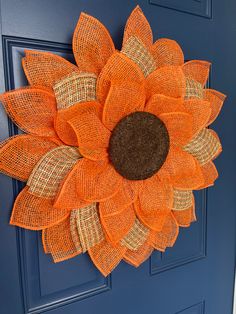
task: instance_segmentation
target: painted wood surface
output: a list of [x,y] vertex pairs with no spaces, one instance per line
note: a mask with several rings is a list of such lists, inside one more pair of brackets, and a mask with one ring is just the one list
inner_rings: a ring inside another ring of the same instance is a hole
[[[49,0],[33,1],[1,0],[1,15],[0,84],[1,91],[16,88],[27,84],[21,65],[21,60],[26,48],[53,52],[73,61],[71,50],[71,37],[80,12],[84,11],[100,19],[110,31],[118,48],[120,48],[125,21],[132,10],[137,4],[141,6],[151,25],[154,33],[154,38],[167,37],[177,40],[184,50],[186,59],[205,59],[213,62],[209,85],[229,95],[221,115],[213,127],[221,137],[224,151],[216,162],[220,177],[212,189],[196,193],[197,221],[188,229],[182,228],[175,247],[163,254],[156,252],[138,270],[122,262],[108,278],[103,277],[92,264],[87,255],[82,255],[71,260],[54,265],[51,258],[43,253],[40,233],[27,231],[13,227],[8,224],[13,202],[21,187],[20,183],[0,174],[0,314],[40,313],[59,314],[85,313],[90,314],[144,314],[148,313],[167,314],[232,314],[232,309],[236,241],[235,232],[235,213],[236,195],[235,190],[236,168],[236,56],[236,4],[234,0],[227,0],[227,3],[219,0],[144,0],[140,1],[128,0]],[[0,139],[4,139],[19,131],[9,122],[1,107],[0,112]]]

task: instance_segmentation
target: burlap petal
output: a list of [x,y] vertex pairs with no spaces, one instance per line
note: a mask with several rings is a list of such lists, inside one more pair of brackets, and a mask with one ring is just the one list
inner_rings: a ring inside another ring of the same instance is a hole
[[177,222],[172,213],[170,213],[165,222],[161,231],[159,232],[154,233],[153,238],[153,246],[155,249],[163,252],[168,247],[172,247],[176,241],[177,238],[179,233],[179,227]]
[[52,90],[52,88],[56,81],[57,81],[64,77],[70,73],[78,71],[77,67],[68,61],[61,57],[49,52],[44,52],[29,50],[25,50],[26,55],[24,59],[23,57],[22,63],[25,73],[30,85],[38,86],[42,86],[48,88]]
[[151,52],[154,58],[156,65],[157,69],[158,68],[169,65],[174,65],[179,66],[183,65],[184,61],[184,56],[181,48],[177,42],[176,41],[165,38],[160,38],[162,39],[159,39],[153,44],[151,48]]
[[120,211],[134,203],[138,196],[139,191],[142,189],[142,181],[131,181],[124,178],[123,177],[122,183],[118,191],[115,195],[104,201],[100,203],[99,209],[103,212],[104,215],[113,215],[120,212]]
[[132,83],[137,86],[139,85],[143,85],[145,80],[144,76],[141,70],[135,63],[122,53],[118,52],[115,52],[104,67],[99,76],[97,82],[97,97],[100,103],[104,104],[110,89],[110,87],[114,85],[119,86],[126,86],[127,82]]
[[151,47],[153,40],[152,31],[148,21],[147,20],[140,7],[136,5],[136,7],[132,12],[127,21],[125,28],[123,39],[123,46],[125,45],[128,39],[132,36],[138,37],[147,47]]
[[182,190],[180,190],[174,189],[174,193],[173,210],[183,210],[187,209],[192,206],[193,200],[193,194],[191,190],[186,190],[188,191]]
[[189,190],[193,190],[199,188],[204,182],[203,174],[202,173],[201,168],[197,160],[190,154],[182,150],[182,148],[176,147],[171,147],[169,153],[165,162],[161,168],[158,173],[159,178],[164,182],[170,182],[171,185],[177,189]]
[[73,241],[71,233],[70,222],[70,216],[67,217],[67,218],[57,224],[42,231],[42,239],[44,248],[46,252],[51,253],[53,258],[54,262],[58,262],[66,260],[71,258],[81,253],[83,251],[78,247],[76,247]]
[[188,144],[184,146],[184,150],[192,155],[197,159],[201,166],[207,163],[213,159],[214,157],[220,153],[222,149],[221,144],[217,137],[213,135],[213,133],[208,129],[202,129]]
[[193,205],[187,209],[183,210],[172,210],[172,213],[179,226],[184,227],[189,227],[192,222],[196,221],[195,210],[195,206],[194,197],[193,199]]
[[124,260],[135,267],[141,266],[140,265],[149,258],[153,251],[153,247],[151,243],[153,242],[152,237],[153,237],[153,233],[151,232],[146,240],[137,250],[133,250],[127,249],[124,255]]
[[191,113],[193,120],[193,127],[192,134],[193,136],[199,132],[202,129],[207,126],[212,111],[210,102],[204,100],[196,99],[189,99],[184,101],[184,105],[187,110]]
[[142,184],[137,181],[131,182],[123,178],[123,182],[118,192],[112,197],[103,202],[100,202],[99,206],[100,216],[103,228],[104,228],[108,236],[113,243],[117,243],[120,239],[124,237],[133,225],[135,217],[134,209],[132,205],[137,198],[139,190]]
[[10,221],[11,224],[24,228],[32,230],[39,230],[43,229],[48,228],[58,223],[67,217],[69,213],[67,209],[63,208],[64,209],[55,209],[53,206],[53,201],[50,199],[43,198],[35,196],[29,192],[29,188],[26,186],[19,194],[16,199],[14,205]]
[[103,24],[93,17],[84,13],[81,13],[79,20],[74,32],[73,39],[73,51],[77,65],[81,71],[97,73],[98,75],[106,63],[109,58],[115,50],[113,42],[110,36],[108,31]]
[[0,151],[0,172],[7,174],[7,175],[22,181],[27,181],[34,167],[44,154],[58,146],[57,144],[49,139],[44,138],[31,135],[18,135],[10,138],[1,144]]
[[142,246],[147,239],[149,235],[150,229],[148,228],[143,224],[142,224],[138,218],[136,218],[132,227],[125,237],[122,239],[120,243],[128,249],[134,251],[138,250],[140,246]]
[[78,160],[81,157],[77,148],[66,146],[60,146],[50,151],[41,158],[33,170],[26,184],[29,186],[29,192],[37,196],[54,199],[58,190],[59,186],[62,181]]
[[57,113],[54,123],[55,128],[58,135],[63,142],[68,145],[74,146],[78,146],[78,141],[77,136],[75,131],[69,123],[69,121],[75,117],[82,115],[85,112],[91,112],[95,113],[99,116],[101,117],[102,115],[102,108],[97,102],[93,101],[90,102],[80,103],[79,103],[72,106],[68,108],[59,110]]
[[85,207],[78,209],[75,214],[78,232],[81,245],[83,252],[85,252],[89,249],[93,247],[97,244],[104,240],[104,235],[100,221],[98,213],[97,204],[93,203]]
[[149,179],[144,181],[144,185],[142,189],[139,194],[139,199],[134,203],[136,212],[138,217],[143,224],[149,228],[156,231],[160,231],[165,221],[166,217],[169,213],[172,207],[173,201],[173,191],[171,185],[160,181],[155,175]]
[[0,96],[0,100],[4,106],[7,113],[13,122],[22,130],[27,133],[48,137],[56,137],[53,123],[56,112],[56,102],[55,98],[53,94],[41,89],[29,87],[25,87],[5,93]]
[[201,83],[188,77],[186,77],[186,88],[185,99],[195,98],[200,99],[202,99],[204,95],[204,89]]
[[54,207],[57,208],[62,208],[66,207],[67,209],[71,209],[71,210],[76,208],[78,209],[86,206],[90,204],[90,202],[87,202],[79,197],[78,193],[77,184],[77,169],[76,164],[61,183],[60,187],[56,196],[54,200]]
[[211,89],[204,89],[204,99],[205,99],[210,102],[212,111],[211,110],[211,115],[208,121],[207,125],[209,125],[215,121],[221,110],[223,104],[227,96],[215,90]]
[[55,95],[57,102],[57,106],[58,110],[68,108],[76,104],[76,103],[96,100],[96,82],[97,78],[95,74],[83,72],[79,73],[77,72],[73,72],[68,75],[55,83],[53,87]]
[[183,68],[183,71],[186,77],[198,82],[203,86],[205,86],[209,76],[210,65],[212,65],[209,62],[200,60],[192,60],[185,63],[184,64],[182,68]]
[[183,72],[182,67],[178,66],[164,66],[151,73],[147,78],[147,98],[149,99],[152,95],[157,94],[163,94],[163,95],[177,98],[178,97],[184,97],[186,87],[185,76]]
[[218,178],[218,172],[213,162],[211,161],[209,161],[209,162],[201,166],[201,170],[204,178],[204,183],[197,189],[201,189],[209,187],[214,185],[215,180]]
[[82,251],[82,247],[78,231],[77,226],[77,209],[75,209],[71,211],[70,218],[70,231],[72,239],[72,240],[77,251],[83,252]]
[[87,109],[82,110],[82,103],[81,106],[81,110],[79,114],[73,118],[68,122],[71,125],[77,136],[80,153],[85,157],[92,160],[98,160],[103,159],[108,156],[106,150],[109,144],[110,135],[111,135],[110,131],[104,126],[97,112],[95,112],[94,105],[97,103],[91,103],[91,106],[89,106],[89,103],[83,103]]
[[90,257],[95,265],[100,271],[104,276],[108,276],[117,265],[119,264],[123,257],[126,250],[125,248],[119,245],[114,246],[109,242],[105,240],[102,241],[87,251],[89,252]]
[[123,178],[117,173],[112,165],[107,161],[92,161],[88,159],[84,158],[78,162],[76,166],[77,176],[77,184],[78,194],[80,198],[91,202],[95,202],[104,201],[114,196],[119,190],[121,186]]
[[132,227],[134,223],[136,217],[133,205],[130,205],[121,209],[118,211],[111,214],[107,214],[107,210],[103,203],[101,201],[99,208],[101,222],[104,229],[109,239],[112,243],[117,244],[129,231]]
[[159,117],[164,123],[168,131],[169,136],[170,140],[170,144],[178,145],[182,146],[188,143],[192,137],[193,135],[193,118],[191,114],[190,113],[182,112],[174,112],[170,113],[164,113],[159,115]]
[[146,77],[156,69],[155,61],[148,49],[147,49],[139,38],[132,36],[127,39],[127,40],[121,51],[123,53],[140,67],[145,77]]
[[144,106],[146,98],[145,91],[145,86],[140,84],[134,84],[132,81],[124,85],[117,85],[111,86],[103,108],[103,117],[102,119],[104,124],[108,129],[112,131],[118,122],[124,117],[136,111],[143,111]]
[[161,114],[166,113],[172,113],[176,112],[181,113],[186,113],[187,111],[183,104],[183,99],[181,98],[176,98],[163,95],[159,94],[155,94],[150,98],[145,107],[145,111],[149,112],[159,117]]

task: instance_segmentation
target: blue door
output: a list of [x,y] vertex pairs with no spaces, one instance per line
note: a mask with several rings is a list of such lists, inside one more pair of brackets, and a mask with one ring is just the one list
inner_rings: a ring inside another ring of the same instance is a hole
[[[21,65],[21,60],[27,48],[52,52],[71,60],[71,36],[81,11],[85,11],[101,20],[109,30],[118,48],[121,44],[124,24],[130,13],[137,4],[141,6],[152,27],[155,39],[165,37],[177,40],[184,50],[186,59],[203,59],[213,63],[208,84],[228,95],[227,100],[220,116],[213,126],[221,138],[224,152],[216,161],[220,176],[214,187],[196,194],[197,221],[187,229],[181,228],[179,237],[175,246],[164,253],[154,252],[149,260],[136,269],[123,262],[106,278],[102,276],[85,254],[60,263],[54,264],[49,256],[43,253],[40,232],[31,232],[8,225],[13,202],[21,187],[19,183],[3,175],[0,176],[0,314],[46,313],[53,314],[73,314],[77,313],[96,314],[152,314],[231,314],[232,310],[236,241],[235,233],[236,227],[235,211],[236,197],[235,189],[236,169],[236,86],[236,2],[232,0],[223,1],[215,0],[72,0],[29,1],[2,0],[1,5],[0,77],[1,91],[16,88],[27,84]],[[2,108],[0,114],[0,135],[1,141],[19,131],[9,122]]]

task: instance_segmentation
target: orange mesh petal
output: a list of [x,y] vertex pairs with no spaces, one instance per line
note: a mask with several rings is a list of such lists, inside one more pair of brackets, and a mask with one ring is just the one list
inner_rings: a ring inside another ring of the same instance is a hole
[[42,231],[42,237],[43,243],[45,248],[47,248],[47,252],[51,252],[54,262],[58,262],[66,260],[71,258],[81,253],[82,251],[75,247],[75,245],[72,238],[70,224],[70,216],[68,216],[68,217],[59,223]]
[[31,135],[19,135],[8,139],[0,148],[0,171],[10,176],[22,181],[26,181],[30,175],[33,169],[42,156],[50,150],[58,146],[56,143],[48,139],[35,136]]
[[185,93],[186,84],[185,81],[185,77],[181,67],[179,66],[164,66],[151,73],[147,78],[147,96],[149,99],[152,95],[157,94],[163,94],[167,96],[174,97],[184,97]]
[[187,113],[179,112],[175,112],[171,113],[164,113],[159,116],[159,118],[163,121],[167,128],[170,139],[170,143],[172,144],[179,145],[183,146],[185,144],[192,138],[193,134],[193,120],[191,115]]
[[204,182],[202,186],[199,187],[199,189],[207,188],[208,187],[213,186],[215,181],[218,177],[218,172],[213,162],[211,161],[207,163],[206,164],[201,166],[201,170],[204,178]]
[[170,213],[167,217],[163,226],[162,230],[159,232],[155,232],[153,238],[153,247],[158,250],[160,251],[164,251],[168,247],[172,247],[176,241],[177,238],[179,233],[179,227],[172,213]]
[[212,112],[210,103],[207,101],[196,99],[192,99],[194,98],[187,100],[184,101],[184,104],[187,110],[192,114],[193,118],[193,135],[194,135],[207,125],[207,121],[208,122]]
[[109,58],[115,50],[113,42],[108,31],[103,24],[93,17],[84,13],[81,13],[79,20],[74,32],[73,39],[73,51],[77,65],[81,71],[92,72],[98,74],[102,69],[106,63]]
[[63,181],[56,197],[54,201],[54,207],[57,208],[62,208],[73,209],[77,208],[78,209],[86,206],[90,204],[90,202],[86,202],[85,200],[80,199],[78,195],[77,184],[77,169],[75,165],[74,167],[66,177],[64,181]]
[[126,42],[131,36],[135,36],[142,40],[143,43],[148,47],[152,46],[153,40],[152,31],[148,21],[147,20],[140,7],[136,5],[136,7],[132,12],[127,21],[125,28],[123,40],[123,46],[124,46]]
[[196,221],[195,211],[195,207],[194,198],[193,199],[193,204],[190,208],[183,210],[172,210],[172,213],[179,226],[184,227],[189,227],[192,222]]
[[107,214],[107,210],[108,212],[110,211],[106,209],[106,204],[103,203],[105,202],[101,202],[99,208],[101,222],[104,229],[111,242],[115,244],[117,243],[129,232],[133,225],[135,220],[136,215],[135,214],[133,205],[131,205],[121,209],[120,211],[117,211],[112,214]]
[[139,194],[139,200],[135,202],[135,208],[137,215],[144,225],[154,230],[159,231],[161,230],[166,218],[172,207],[173,199],[173,190],[170,185],[160,181],[156,175],[148,179],[143,182],[143,188]]
[[203,184],[204,180],[201,169],[198,163],[193,156],[178,147],[171,147],[169,153],[165,162],[161,168],[158,173],[159,178],[163,181],[170,181],[173,186],[177,189],[191,190],[196,189]]
[[11,216],[10,223],[13,225],[32,230],[39,230],[47,228],[56,224],[63,220],[69,214],[68,210],[64,209],[55,209],[53,206],[53,201],[50,199],[43,198],[35,196],[28,191],[29,187],[25,187],[19,194],[16,199],[14,204],[13,211]]
[[135,111],[142,111],[144,107],[146,97],[145,92],[144,85],[139,85],[127,83],[126,85],[120,86],[115,85],[111,87],[103,109],[103,122],[106,127],[111,131],[119,121],[124,117]]
[[129,249],[127,249],[124,255],[124,260],[135,267],[141,266],[140,265],[149,258],[153,251],[153,246],[149,243],[153,242],[150,239],[152,235],[150,235],[143,245],[141,245],[138,249],[134,251]]
[[149,112],[157,116],[164,113],[183,112],[187,112],[183,104],[183,99],[181,98],[174,98],[159,94],[155,94],[150,98],[145,107],[145,111]]
[[183,65],[183,71],[185,75],[185,76],[202,84],[202,86],[205,86],[206,83],[209,75],[210,63],[206,61],[196,60],[192,60],[187,62]]
[[54,121],[54,126],[57,133],[60,138],[65,144],[73,146],[78,146],[78,143],[76,135],[73,129],[68,123],[68,122],[71,118],[75,116],[77,109],[76,107],[79,106],[79,105],[75,106],[74,106],[67,109],[63,109],[57,112],[57,114]]
[[126,56],[119,52],[115,52],[112,56],[107,63],[101,72],[98,78],[97,83],[97,97],[100,103],[104,104],[107,96],[109,92],[110,86],[114,84],[117,85],[121,85],[126,86],[127,82],[131,82],[134,84],[142,85],[144,82],[144,76],[140,68],[131,60]]
[[5,93],[0,96],[0,101],[2,102],[7,113],[14,123],[22,130],[28,133],[35,134],[41,136],[52,137],[57,135],[54,130],[53,121],[54,117],[56,113],[56,103],[54,95],[48,92],[38,88],[31,88],[27,87]]
[[70,124],[74,130],[77,136],[78,142],[80,149],[80,151],[83,156],[93,160],[104,158],[104,155],[101,155],[101,148],[103,153],[108,146],[110,137],[111,134],[109,130],[105,128],[98,116],[98,115],[93,108],[95,103],[91,103],[91,107],[87,105],[90,103],[86,103],[86,108],[83,112],[81,108],[81,113],[76,116],[69,121],[69,125]]
[[211,89],[204,89],[204,99],[205,99],[210,102],[211,106],[211,115],[208,121],[208,125],[209,125],[214,122],[214,121],[220,113],[221,109],[226,97],[227,96],[215,90]]
[[123,247],[119,245],[114,246],[110,243],[105,240],[88,250],[90,257],[95,265],[100,271],[104,276],[108,276],[112,271],[119,263],[123,257],[126,249]]
[[87,102],[85,103],[79,103],[74,105],[69,108],[60,110],[57,113],[57,115],[54,122],[55,128],[58,135],[63,142],[68,145],[74,146],[78,146],[78,142],[76,134],[74,130],[70,124],[67,122],[73,118],[82,114],[86,111],[89,110],[88,107],[92,111],[94,107],[95,112],[98,112],[100,107],[99,106],[96,102]]
[[131,205],[137,198],[139,190],[142,188],[142,181],[130,181],[124,178],[123,177],[122,183],[118,192],[112,197],[108,199],[103,202],[101,202],[99,207],[101,212],[105,215],[111,215],[118,214],[125,208]]
[[183,65],[184,61],[184,56],[181,48],[177,42],[176,41],[165,38],[161,38],[156,41],[151,48],[151,52],[155,60],[157,68],[158,68],[169,65],[174,65],[179,66]]
[[62,78],[70,73],[78,71],[77,67],[68,61],[61,57],[49,52],[44,52],[29,50],[25,50],[26,55],[27,56],[23,58],[22,63],[26,76],[30,84],[31,85],[47,87],[51,90],[56,81]]
[[76,166],[77,172],[77,187],[79,196],[83,199],[89,201],[94,202],[103,201],[111,197],[117,193],[120,188],[123,179],[107,161],[93,161],[83,158],[78,162]]

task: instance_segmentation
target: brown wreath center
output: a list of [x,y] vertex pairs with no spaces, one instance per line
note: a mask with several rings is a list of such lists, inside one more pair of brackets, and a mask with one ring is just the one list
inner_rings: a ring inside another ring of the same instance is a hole
[[109,144],[109,157],[111,162],[118,173],[130,180],[141,180],[149,178],[159,170],[165,161],[169,150],[169,136],[165,125],[159,118],[152,114],[147,112],[134,112],[120,120],[113,130],[112,133]]

